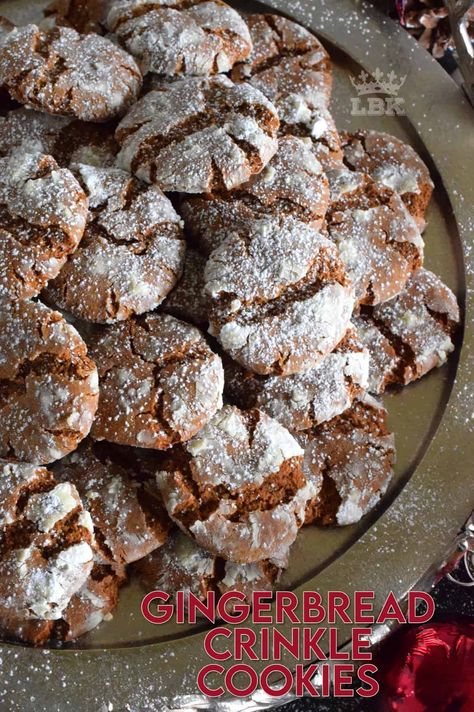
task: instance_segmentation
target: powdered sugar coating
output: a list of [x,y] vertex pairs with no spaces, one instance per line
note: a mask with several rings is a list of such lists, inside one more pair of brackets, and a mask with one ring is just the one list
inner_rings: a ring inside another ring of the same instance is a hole
[[0,561],[0,611],[3,622],[7,622],[11,618],[54,620],[60,618],[75,592],[79,590],[86,580],[92,568],[93,550],[93,538],[89,529],[79,523],[84,511],[77,492],[71,484],[57,485],[47,471],[39,468],[1,461],[2,487],[8,490],[9,519],[0,525],[0,536],[3,543]]
[[137,58],[144,73],[151,71],[165,76],[190,75],[208,75],[229,71],[236,62],[245,60],[251,52],[251,39],[246,23],[234,9],[220,1],[194,0],[187,2],[181,0],[115,0],[111,5],[107,18],[107,24],[127,50]]
[[207,78],[187,78],[162,86],[161,90],[151,91],[136,103],[118,126],[116,137],[122,147],[118,160],[124,169],[134,172],[139,178],[156,184],[164,190],[192,193],[211,192],[218,188],[232,189],[249,180],[252,175],[261,171],[277,150],[276,136],[278,121],[275,108],[260,92],[249,85],[234,85],[226,76]]
[[320,485],[318,496],[308,505],[306,523],[347,525],[355,523],[375,506],[385,492],[392,477],[395,458],[394,437],[386,428],[386,412],[377,400],[365,395],[343,414],[319,426],[312,432],[302,434],[301,444],[305,447],[304,472],[310,481],[314,479],[316,487]]
[[[371,329],[367,343],[374,365],[372,389],[377,392],[382,392],[388,384],[405,385],[423,376],[432,369],[445,363],[449,354],[454,350],[453,336],[460,319],[459,307],[455,295],[438,277],[428,270],[420,269],[409,279],[404,290],[395,298],[377,306],[364,316],[364,321]],[[388,341],[389,346],[383,352],[377,347],[381,339]],[[392,354],[392,360],[387,363],[383,356],[388,352]],[[374,339],[373,330],[380,335]]]
[[48,463],[62,457],[76,448],[78,444],[89,432],[98,402],[98,377],[96,367],[87,355],[86,346],[75,329],[57,313],[36,302],[3,304],[0,316],[0,379],[3,385],[3,391],[0,412],[2,427],[0,438],[0,456],[8,456],[18,460],[41,464]]
[[377,304],[391,298],[402,290],[411,273],[421,265],[423,260],[424,243],[416,224],[397,193],[372,181],[369,177],[362,174],[349,176],[346,168],[327,171],[331,189],[331,202],[327,218],[328,235],[338,247],[349,276],[354,284],[358,301],[363,304]]
[[58,274],[68,255],[76,249],[82,237],[86,221],[88,203],[85,193],[70,171],[59,167],[52,157],[37,153],[25,153],[18,149],[0,160],[0,298],[15,298],[22,299],[37,295],[48,281]]
[[35,25],[31,24],[11,30],[0,48],[0,83],[5,86],[13,98],[23,104],[47,113],[74,116],[85,121],[105,121],[121,114],[136,100],[141,87],[142,78],[139,68],[130,56],[107,39],[93,34],[81,35],[71,28],[57,27],[43,32]]
[[73,166],[88,195],[91,212],[88,225],[78,250],[71,256],[59,275],[48,287],[46,294],[49,301],[83,319],[105,323],[120,321],[153,309],[158,306],[178,280],[184,264],[185,246],[180,220],[171,203],[157,187],[144,185],[120,169],[95,167],[79,164]]
[[186,228],[201,251],[207,255],[220,244],[230,226],[243,222],[252,217],[261,217],[267,215],[279,216],[290,215],[312,225],[316,229],[321,227],[326,211],[329,199],[328,182],[320,164],[308,144],[299,138],[286,136],[279,140],[278,151],[263,171],[238,189],[231,192],[222,192],[211,195],[185,198],[181,203],[179,209],[185,221]]
[[91,352],[97,364],[100,380],[100,401],[92,432],[93,438],[145,448],[165,449],[174,443],[187,441],[207,422],[222,404],[223,372],[220,358],[211,351],[198,329],[167,315],[149,314],[108,327],[90,339]]
[[230,398],[235,399],[239,406],[260,408],[292,431],[306,430],[334,417],[349,408],[354,398],[361,394],[368,387],[369,353],[363,346],[352,329],[333,352],[326,356],[319,366],[306,372],[283,377],[279,376],[260,377],[242,370],[235,363],[225,364],[225,389]]
[[285,560],[289,546],[293,543],[302,520],[305,504],[312,495],[312,487],[306,483],[300,469],[302,450],[292,436],[276,421],[257,410],[244,412],[226,405],[184,449],[172,455],[156,475],[168,512],[178,525],[208,551],[229,560],[244,563],[269,559],[276,564]]
[[267,218],[251,221],[229,234],[218,248],[210,256],[205,272],[206,285],[205,290],[214,300],[210,316],[210,331],[235,361],[257,373],[286,375],[307,370],[317,365],[337,344],[347,330],[354,302],[352,289],[348,283],[336,250],[330,242],[311,227],[292,218]]

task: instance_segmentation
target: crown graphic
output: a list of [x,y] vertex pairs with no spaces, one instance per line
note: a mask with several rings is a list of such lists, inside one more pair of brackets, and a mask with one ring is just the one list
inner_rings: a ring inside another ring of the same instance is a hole
[[382,94],[397,95],[406,80],[406,75],[400,78],[392,71],[386,75],[378,67],[371,78],[369,74],[362,70],[356,80],[351,75],[350,80],[357,92],[359,96],[378,93]]

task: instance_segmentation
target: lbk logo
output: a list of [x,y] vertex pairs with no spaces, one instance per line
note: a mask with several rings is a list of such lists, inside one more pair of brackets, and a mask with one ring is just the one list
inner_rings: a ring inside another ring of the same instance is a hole
[[[378,67],[372,77],[362,70],[357,78],[351,76],[350,80],[356,91],[359,96],[351,98],[351,114],[357,116],[362,116],[405,115],[404,98],[397,96],[406,79],[406,75],[402,77],[398,77],[393,71],[385,75]],[[386,96],[373,96],[377,94],[382,94]]]

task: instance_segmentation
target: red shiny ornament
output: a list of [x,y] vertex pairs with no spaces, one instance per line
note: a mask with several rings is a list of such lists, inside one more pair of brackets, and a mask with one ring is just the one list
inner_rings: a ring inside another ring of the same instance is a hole
[[415,627],[404,627],[390,638],[382,647],[378,655],[379,677],[381,692],[382,709],[391,712],[474,712],[474,623],[449,624],[444,622]]

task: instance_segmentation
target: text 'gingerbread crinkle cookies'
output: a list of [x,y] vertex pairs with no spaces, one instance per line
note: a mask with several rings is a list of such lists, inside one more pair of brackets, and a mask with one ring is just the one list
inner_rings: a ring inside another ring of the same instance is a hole
[[0,492],[2,504],[0,516],[0,627],[7,630],[12,628],[12,621],[36,619],[51,621],[59,620],[72,597],[85,583],[92,569],[94,541],[90,516],[83,507],[76,489],[71,483],[57,483],[47,470],[26,464],[15,464],[1,460]]
[[120,169],[102,168],[79,164],[74,166],[74,171],[84,187],[89,199],[89,221],[79,248],[68,260],[56,279],[49,284],[46,295],[48,301],[82,319],[105,323],[120,321],[156,308],[176,283],[182,271],[186,249],[180,220],[171,203],[157,187],[144,184]]
[[110,30],[115,33],[119,41],[138,61],[144,73],[149,71],[168,76],[189,75],[205,76],[229,71],[235,63],[247,59],[252,47],[249,31],[245,22],[235,10],[219,0],[115,0],[111,5],[107,18],[107,24]]
[[327,229],[330,239],[337,245],[342,260],[355,287],[357,301],[362,304],[377,304],[393,297],[402,290],[411,274],[423,264],[424,243],[417,226],[398,194],[388,188],[376,183],[367,175],[342,168],[328,171],[331,193],[331,200],[327,215]]
[[13,29],[0,43],[0,85],[4,85],[13,99],[34,109],[48,113],[75,117],[84,121],[104,121],[123,114],[136,99],[140,90],[142,81],[140,70],[131,56],[107,39],[94,34],[81,35],[71,28],[57,27],[43,32],[35,25],[30,25]]
[[132,445],[146,448],[165,449],[173,444],[189,440],[210,418],[222,404],[223,372],[221,359],[212,352],[198,329],[165,314],[150,314],[109,327],[89,340],[91,353],[97,364],[100,381],[100,401],[92,432],[93,437],[125,445]]
[[51,155],[61,167],[69,167],[74,163],[83,163],[102,167],[114,165],[119,148],[114,137],[115,123],[87,123],[67,117],[46,114],[22,107],[11,111],[5,116],[0,118],[0,156],[6,156],[16,149],[26,152],[38,152]]
[[460,319],[459,307],[455,295],[438,277],[428,270],[421,269],[412,275],[403,291],[396,297],[371,309],[367,309],[356,321],[361,340],[367,345],[371,355],[370,390],[377,393],[383,392],[387,386],[392,384],[405,385],[423,376],[432,369],[445,363],[448,355],[454,350],[453,338]]
[[340,526],[354,523],[374,507],[385,492],[392,477],[395,458],[394,436],[387,429],[386,412],[379,402],[367,395],[357,401],[344,413],[306,433],[298,434],[298,440],[305,450],[303,471],[318,493],[307,507],[306,522],[327,525],[336,524]]
[[311,227],[291,218],[267,218],[252,221],[229,235],[211,255],[205,269],[206,291],[212,299],[209,330],[231,357],[243,366],[259,374],[287,375],[308,370],[318,365],[338,344],[348,328],[354,303],[353,291],[334,245]]
[[87,347],[76,330],[57,313],[39,303],[27,302],[2,304],[0,311],[0,419],[2,423],[0,438],[0,456],[38,464],[47,464],[64,456],[76,448],[78,444],[89,432],[97,407],[99,394],[97,369],[87,354]]
[[0,299],[22,299],[37,295],[48,281],[58,274],[68,255],[76,249],[84,232],[88,208],[88,201],[82,188],[69,170],[60,168],[52,157],[37,153],[24,153],[19,150],[11,153],[8,157],[0,158]]
[[285,136],[279,140],[278,151],[263,171],[238,189],[201,196],[192,196],[184,198],[179,209],[185,221],[186,229],[200,251],[208,255],[219,245],[226,235],[236,224],[254,217],[261,217],[266,215],[295,217],[317,229],[322,225],[329,201],[329,191],[328,182],[320,164],[307,144],[299,138]]
[[281,572],[280,568],[268,561],[261,561],[245,564],[239,564],[224,560],[205,550],[188,536],[178,530],[169,537],[168,543],[134,564],[134,572],[147,591],[156,590],[164,591],[172,596],[180,590],[189,591],[205,602],[208,592],[213,591],[218,595],[230,590],[243,592],[249,602],[253,591],[272,590]]
[[76,487],[91,516],[98,548],[103,559],[108,563],[122,565],[130,563],[148,554],[166,541],[170,523],[156,489],[132,479],[114,454],[113,447],[108,449],[107,444],[97,443],[88,440],[66,458],[57,463],[54,472],[56,479],[73,483]]
[[207,193],[222,189],[230,190],[249,180],[253,174],[261,172],[277,150],[276,135],[279,123],[276,110],[261,92],[247,84],[235,85],[225,76],[207,78],[189,78],[163,85],[162,89],[149,92],[133,106],[117,128],[116,137],[122,147],[118,159],[121,166],[147,181],[158,185],[162,190],[192,193]]
[[424,225],[424,217],[433,189],[433,185],[428,168],[412,147],[399,139],[383,132],[360,130],[352,134],[348,133],[341,134],[344,154],[344,162],[351,169],[369,174],[375,181],[399,193],[402,199],[410,212],[422,229]]
[[347,410],[355,398],[359,396],[368,388],[369,353],[357,336],[355,330],[351,328],[333,352],[326,356],[320,365],[306,372],[287,376],[259,376],[243,369],[229,359],[224,359],[225,391],[229,398],[240,407],[247,408],[256,407],[261,409],[291,431],[307,430]]
[[280,133],[306,137],[325,168],[338,164],[343,158],[338,132],[328,108],[332,85],[332,75],[329,55],[315,36],[296,23],[280,16],[267,14],[255,14],[247,18],[253,45],[253,50],[248,62],[236,65],[231,75],[234,82],[248,81],[270,99],[277,108],[280,119]]
[[277,422],[258,410],[242,411],[230,406],[224,406],[190,443],[170,451],[169,459],[164,462],[156,477],[168,511],[172,519],[202,547],[214,554],[238,563],[248,563],[269,559],[277,565],[286,559],[288,549],[295,539],[303,520],[306,503],[313,495],[312,487],[306,481],[301,469],[303,451],[290,433]]

